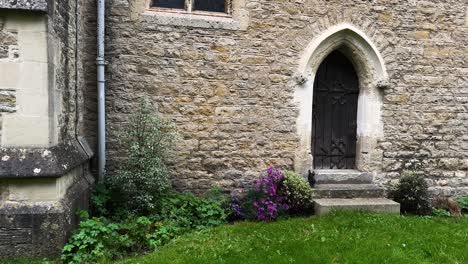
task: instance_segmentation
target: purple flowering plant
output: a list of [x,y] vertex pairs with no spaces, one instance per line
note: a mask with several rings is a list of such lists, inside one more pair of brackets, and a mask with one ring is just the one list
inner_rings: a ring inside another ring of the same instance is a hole
[[240,218],[244,218],[262,221],[270,221],[275,219],[280,215],[289,209],[287,198],[282,195],[280,191],[282,181],[284,180],[284,176],[281,170],[271,167],[266,170],[266,175],[255,181],[252,187],[248,190],[246,198],[242,200],[235,198],[231,204],[231,207],[235,215]]

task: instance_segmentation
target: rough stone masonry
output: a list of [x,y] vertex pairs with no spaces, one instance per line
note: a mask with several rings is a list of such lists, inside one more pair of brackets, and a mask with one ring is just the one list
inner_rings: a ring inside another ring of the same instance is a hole
[[[114,0],[108,2],[107,21],[107,42],[108,78],[107,103],[110,169],[114,168],[122,156],[116,140],[116,132],[122,129],[128,117],[136,108],[141,97],[149,99],[155,103],[155,113],[175,121],[182,137],[171,160],[174,184],[180,189],[201,192],[216,185],[232,190],[242,187],[270,165],[291,168],[296,166],[296,154],[299,143],[297,120],[299,108],[293,97],[298,85],[295,77],[301,57],[309,44],[323,32],[336,25],[347,23],[362,31],[370,40],[381,55],[388,74],[388,88],[382,91],[381,118],[384,133],[371,145],[372,157],[365,169],[373,173],[375,180],[384,185],[396,181],[405,169],[415,169],[426,176],[434,193],[455,194],[468,193],[468,41],[467,10],[466,1],[412,1],[390,0],[353,1],[283,0],[234,0],[233,5],[241,15],[233,19],[172,13],[150,10],[147,0],[126,1]],[[85,134],[95,130],[95,86],[87,86],[83,94],[86,111],[84,119]]]
[[[124,156],[116,136],[123,128],[143,97],[153,102],[156,114],[175,121],[181,137],[170,160],[175,188],[201,193],[216,185],[232,192],[248,184],[270,165],[293,169],[305,175],[311,169],[310,134],[313,95],[311,87],[316,69],[327,54],[335,49],[342,51],[352,61],[359,79],[358,133],[356,168],[370,173],[376,182],[385,186],[397,180],[405,170],[415,170],[426,177],[432,192],[453,195],[468,194],[468,9],[466,1],[364,0],[349,1],[325,0],[229,0],[230,13],[188,12],[151,8],[148,0],[107,0],[106,25],[107,95],[106,99],[109,177]],[[0,258],[21,255],[58,255],[76,222],[75,210],[86,207],[93,180],[88,169],[92,155],[86,142],[95,150],[97,125],[95,57],[96,37],[96,0],[0,0]],[[28,64],[37,70],[25,70]]]

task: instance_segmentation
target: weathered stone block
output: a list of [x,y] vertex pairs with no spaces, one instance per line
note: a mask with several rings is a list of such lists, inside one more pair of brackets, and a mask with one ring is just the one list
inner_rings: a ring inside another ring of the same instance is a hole
[[426,31],[417,31],[410,33],[409,37],[410,36],[411,38],[420,39],[429,39],[430,37],[430,32]]
[[329,213],[335,210],[347,210],[362,211],[382,213],[395,214],[400,214],[400,205],[397,203],[388,199],[383,198],[377,199],[356,198],[354,199],[318,199],[314,200],[315,213],[318,215],[324,215]]
[[0,112],[15,112],[16,110],[16,95],[15,91],[4,90],[0,90]]
[[49,134],[49,117],[24,116],[8,115],[3,118],[2,140],[1,145],[4,147],[20,147],[18,146],[40,147],[49,146],[52,140]]
[[47,1],[45,0],[0,0],[0,8],[9,9],[21,9],[26,10],[43,11],[43,12],[47,11]]

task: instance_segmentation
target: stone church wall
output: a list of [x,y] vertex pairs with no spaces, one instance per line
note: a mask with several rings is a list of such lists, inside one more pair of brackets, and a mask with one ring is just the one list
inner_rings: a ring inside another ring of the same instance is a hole
[[156,113],[175,121],[182,137],[172,158],[173,182],[178,188],[201,192],[215,185],[231,190],[241,187],[270,165],[293,168],[298,141],[296,122],[299,109],[293,98],[297,85],[295,78],[301,57],[308,44],[322,32],[335,25],[348,23],[361,30],[375,45],[382,56],[389,75],[389,88],[383,91],[382,106],[383,137],[379,138],[372,150],[376,153],[369,168],[379,183],[386,184],[397,180],[405,169],[418,167],[417,171],[425,175],[433,191],[438,193],[457,194],[468,192],[468,79],[467,75],[468,47],[467,11],[464,1],[382,1],[278,1],[274,0],[234,1],[243,4],[243,17],[239,20],[221,20],[206,16],[161,13],[148,10],[148,1],[115,1],[109,1],[107,33],[108,87],[107,103],[111,168],[117,165],[122,152],[116,145],[116,132],[122,128],[142,97],[154,101]]

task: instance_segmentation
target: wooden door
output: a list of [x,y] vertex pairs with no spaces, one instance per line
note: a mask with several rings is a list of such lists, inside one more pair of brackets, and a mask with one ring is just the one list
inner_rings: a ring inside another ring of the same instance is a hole
[[357,114],[357,107],[359,91],[359,83],[357,75],[351,62],[339,51],[334,51],[323,61],[318,70],[314,81],[312,124],[312,147],[314,158],[314,169],[355,169],[356,144]]

